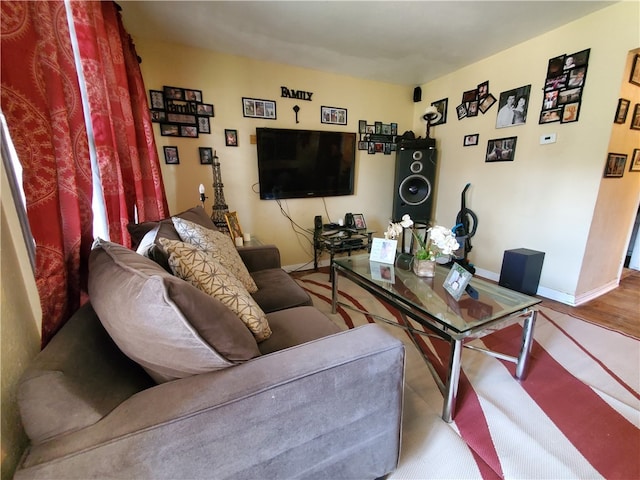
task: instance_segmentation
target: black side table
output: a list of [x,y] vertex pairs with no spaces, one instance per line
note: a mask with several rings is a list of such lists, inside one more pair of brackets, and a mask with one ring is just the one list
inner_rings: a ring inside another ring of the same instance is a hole
[[[318,260],[323,251],[329,252],[330,256],[330,267],[333,262],[334,256],[337,254],[346,252],[350,257],[352,251],[366,250],[370,253],[372,238],[374,231],[360,230],[345,227],[333,228],[324,228],[313,229],[314,239],[314,269],[318,270]],[[333,271],[334,270],[330,269],[330,279],[332,279]]]

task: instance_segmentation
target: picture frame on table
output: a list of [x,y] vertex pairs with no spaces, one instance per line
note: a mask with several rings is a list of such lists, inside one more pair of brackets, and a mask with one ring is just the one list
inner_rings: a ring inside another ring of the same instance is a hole
[[353,214],[353,219],[355,228],[358,230],[366,230],[367,226],[366,225],[365,219],[363,214]]
[[615,116],[614,119],[614,123],[619,124],[624,124],[626,121],[627,115],[629,108],[630,104],[630,100],[622,98],[619,98]]
[[232,211],[234,212],[229,212],[225,213],[225,220],[229,229],[232,239],[235,243],[235,238],[243,238],[243,235],[236,211]]
[[274,120],[277,120],[276,102],[272,100],[257,99],[246,97],[242,97],[243,111],[243,116],[250,118],[258,118]]
[[445,124],[446,122],[447,116],[448,102],[448,97],[431,103],[431,106],[435,106],[440,114],[440,118],[438,121],[431,123],[431,127],[438,125]]
[[629,171],[632,172],[640,172],[640,148],[636,148],[633,152],[632,159],[630,163],[630,166]]
[[178,148],[177,146],[164,146],[163,149],[164,150],[165,164],[176,165],[180,163],[179,159]]
[[457,263],[453,263],[453,264],[445,280],[443,285],[446,291],[457,301],[459,300],[464,293],[467,286],[472,278],[472,274]]
[[344,108],[325,106],[321,106],[321,123],[328,124],[347,125],[347,110],[348,109]]
[[631,68],[629,82],[635,85],[640,86],[640,54],[636,54],[634,57]]
[[619,178],[623,177],[627,158],[627,154],[613,153],[608,153],[607,159],[604,172],[604,178]]
[[238,143],[237,130],[233,129],[225,129],[225,144],[226,146],[237,147]]
[[199,147],[199,152],[200,164],[203,165],[211,165],[213,162],[213,151],[212,147]]
[[370,253],[370,262],[376,262],[394,265],[397,246],[397,240],[378,238],[373,238]]

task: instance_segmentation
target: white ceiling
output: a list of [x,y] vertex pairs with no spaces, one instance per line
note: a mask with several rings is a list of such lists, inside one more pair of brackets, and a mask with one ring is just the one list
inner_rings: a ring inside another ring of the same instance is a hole
[[[268,61],[408,86],[420,85],[565,24],[614,3],[610,1],[471,1],[175,1],[127,1],[120,1],[125,28],[135,37],[143,37]],[[559,52],[549,52],[550,57]]]

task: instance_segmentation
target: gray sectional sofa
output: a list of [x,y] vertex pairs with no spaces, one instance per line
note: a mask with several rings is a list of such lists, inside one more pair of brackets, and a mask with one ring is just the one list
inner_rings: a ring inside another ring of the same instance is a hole
[[[139,225],[138,240],[156,228],[156,238],[145,256],[111,242],[97,242],[90,257],[90,301],[71,318],[33,362],[20,382],[18,398],[23,424],[31,442],[17,470],[14,478],[241,479],[337,478],[374,479],[394,471],[399,458],[404,375],[404,345],[374,324],[343,332],[329,319],[312,306],[309,296],[280,267],[279,253],[273,245],[241,249],[244,264],[259,289],[251,295],[265,313],[272,334],[260,343],[236,315],[220,301],[166,270],[157,236],[170,237],[176,233],[165,220],[154,225]],[[200,207],[178,215],[214,228]]]

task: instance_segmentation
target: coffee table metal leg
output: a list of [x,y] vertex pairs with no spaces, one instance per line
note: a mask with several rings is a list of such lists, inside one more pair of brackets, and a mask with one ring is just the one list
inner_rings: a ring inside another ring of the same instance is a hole
[[451,423],[455,413],[457,393],[460,374],[461,364],[462,340],[451,340],[451,356],[449,364],[449,372],[446,387],[442,417],[445,422]]
[[332,263],[330,267],[330,271],[332,272],[332,306],[331,313],[335,315],[337,308],[337,303],[338,281],[338,274],[336,266]]
[[537,310],[532,310],[523,322],[522,344],[516,365],[515,377],[522,380],[526,376],[529,357],[533,341],[533,335],[537,314]]

